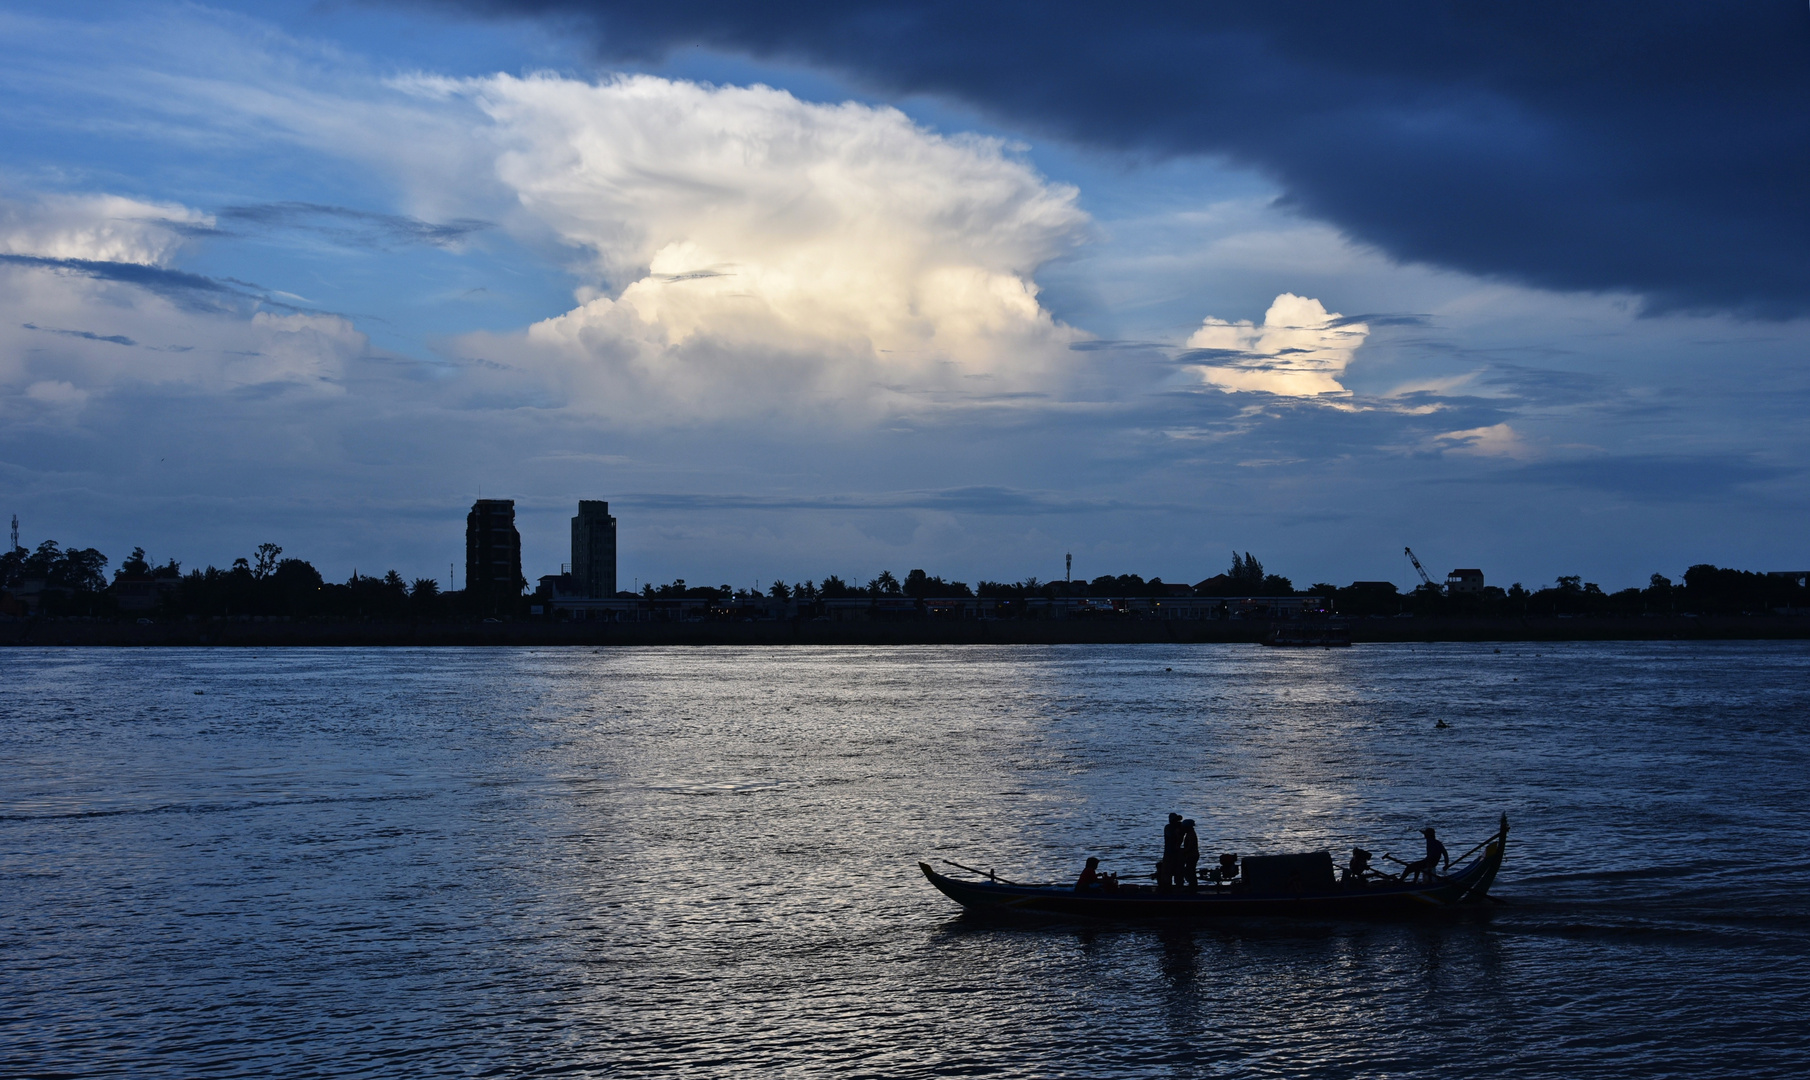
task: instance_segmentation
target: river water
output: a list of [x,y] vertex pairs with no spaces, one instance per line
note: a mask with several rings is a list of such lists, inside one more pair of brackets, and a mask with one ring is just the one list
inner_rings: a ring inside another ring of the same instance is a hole
[[[11,650],[0,654],[0,1074],[11,1076],[711,1076],[1796,1077],[1810,1072],[1809,644],[1679,643],[1388,645],[1293,651],[1244,646],[307,650]],[[1436,824],[1456,855],[1511,816],[1509,855],[1490,909],[1430,923],[1242,922],[1201,927],[975,923],[927,885],[915,863],[947,857],[1024,880],[1070,879],[1090,853],[1124,873],[1148,872],[1168,810],[1196,818],[1206,855],[1365,847],[1413,858],[1422,824]]]

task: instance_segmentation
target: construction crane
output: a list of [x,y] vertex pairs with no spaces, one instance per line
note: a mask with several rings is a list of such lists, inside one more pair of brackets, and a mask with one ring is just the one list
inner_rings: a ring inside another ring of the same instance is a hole
[[1410,561],[1424,584],[1435,591],[1439,591],[1439,587],[1431,579],[1410,547],[1404,547],[1404,553]]

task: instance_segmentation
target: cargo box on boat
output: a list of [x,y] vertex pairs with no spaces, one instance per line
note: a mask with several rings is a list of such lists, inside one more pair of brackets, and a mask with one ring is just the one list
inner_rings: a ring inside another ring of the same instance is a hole
[[1327,851],[1297,854],[1245,857],[1242,861],[1242,878],[1247,889],[1255,893],[1301,895],[1334,891],[1336,887],[1333,859]]

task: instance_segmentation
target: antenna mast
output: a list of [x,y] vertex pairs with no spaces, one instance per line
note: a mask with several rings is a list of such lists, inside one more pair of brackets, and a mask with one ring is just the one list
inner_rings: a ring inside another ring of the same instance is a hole
[[19,550],[19,523],[16,513],[11,517],[11,546],[8,551]]

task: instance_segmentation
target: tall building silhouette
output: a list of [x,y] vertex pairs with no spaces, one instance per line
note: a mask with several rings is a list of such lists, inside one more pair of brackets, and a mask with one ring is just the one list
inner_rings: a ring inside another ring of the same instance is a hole
[[466,594],[473,602],[487,609],[497,609],[519,597],[526,583],[521,571],[521,541],[515,525],[513,500],[480,499],[474,503],[467,520],[466,545]]
[[609,514],[607,501],[580,500],[578,515],[571,519],[571,574],[578,593],[586,598],[612,598],[617,590],[616,563],[616,519]]

